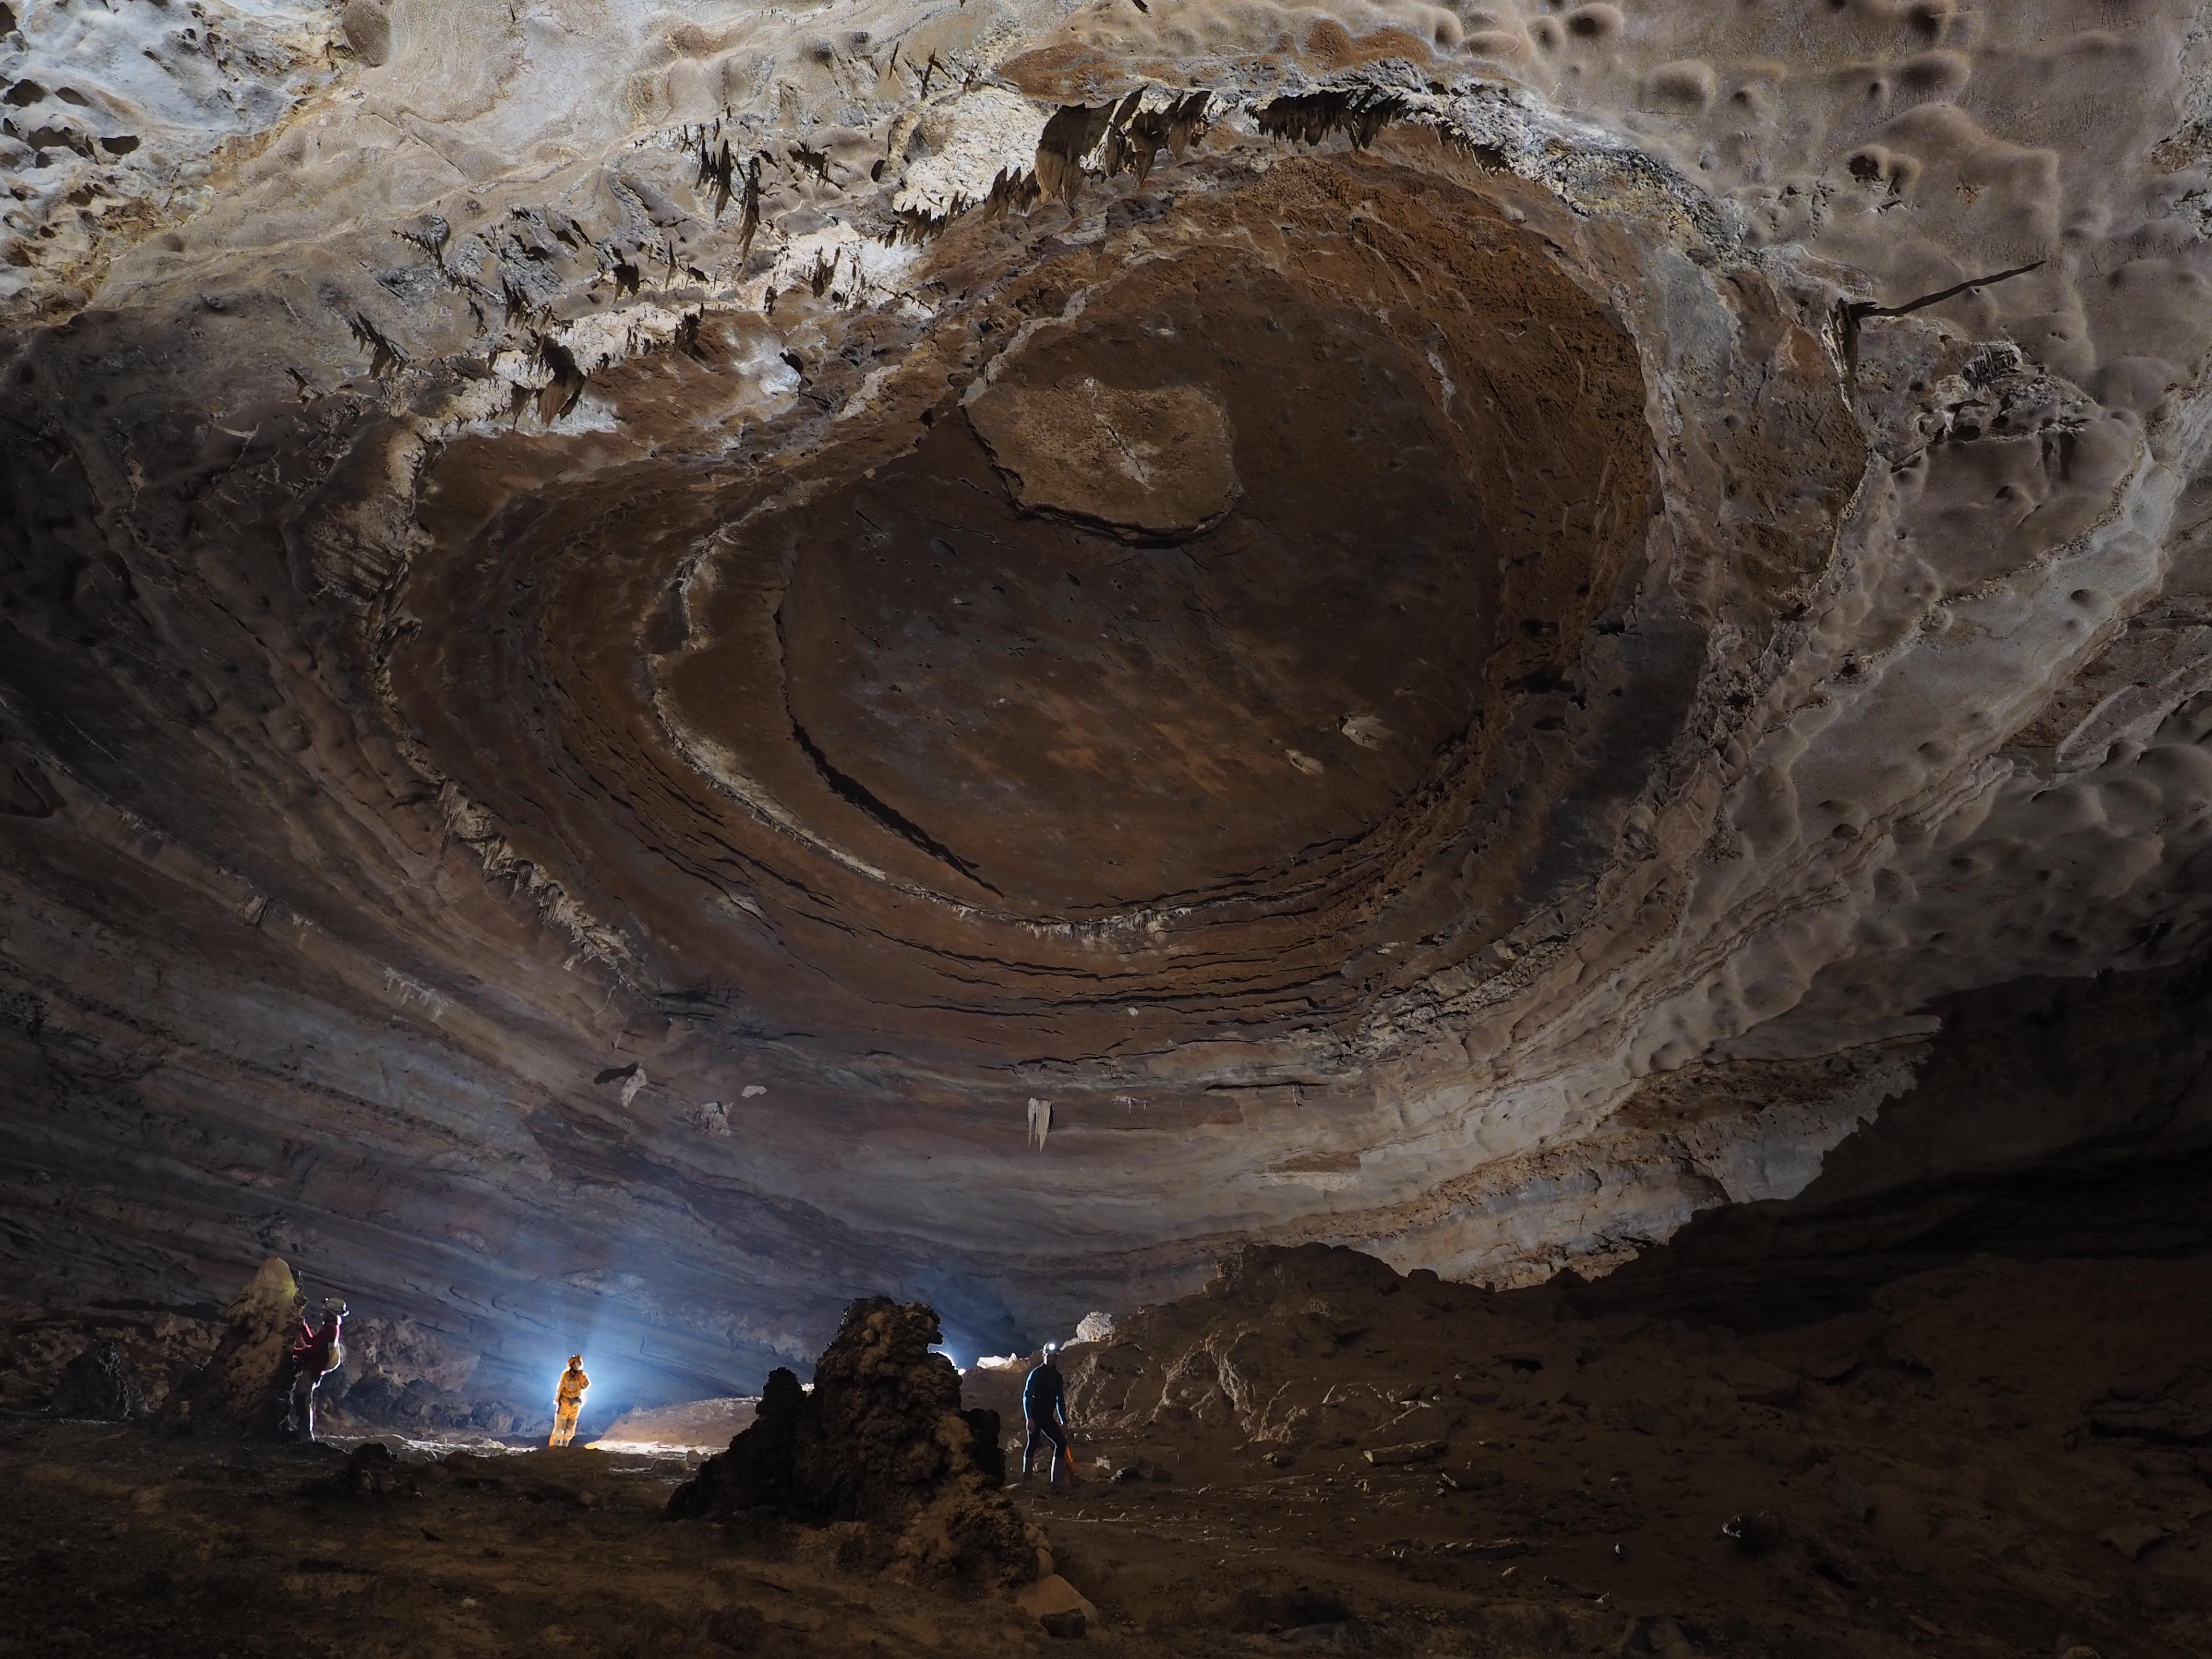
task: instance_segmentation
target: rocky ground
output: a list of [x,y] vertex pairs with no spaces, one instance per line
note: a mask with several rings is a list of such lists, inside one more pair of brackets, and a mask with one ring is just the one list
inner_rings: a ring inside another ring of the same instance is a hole
[[[570,1330],[628,1349],[640,1405],[754,1391],[769,1367],[815,1352],[854,1296],[933,1298],[962,1353],[1024,1346],[1100,1308],[1186,1295],[1237,1244],[1338,1242],[1491,1285],[1617,1263],[1706,1208],[1794,1194],[1856,1126],[1913,1097],[1984,1158],[2212,1138],[2160,1083],[2212,1054],[2212,30],[2201,2],[1269,0],[214,1],[0,4],[0,1282],[25,1298],[210,1303],[271,1251],[365,1311],[455,1337],[482,1358],[465,1382],[384,1371],[420,1419],[534,1414]],[[2137,1022],[2166,1034],[2023,1115],[1960,999],[2066,1014],[2086,1055],[2132,977]]]
[[[1319,1249],[1246,1255],[1210,1292],[1139,1314],[1066,1355],[1084,1481],[1070,1494],[1018,1497],[1098,1617],[1083,1639],[1133,1653],[1978,1655],[2119,1659],[2212,1652],[2212,1261],[2136,1258],[2028,1263],[1984,1256],[1894,1281],[1844,1315],[1753,1334],[1579,1307],[1571,1289],[1489,1295]],[[956,1595],[855,1569],[855,1531],[751,1514],[725,1522],[663,1519],[684,1463],[575,1449],[384,1463],[380,1453],[211,1443],[125,1426],[15,1418],[0,1426],[0,1479],[19,1500],[0,1508],[0,1654],[986,1653],[1048,1650],[1054,1638],[1004,1594]],[[1013,1375],[968,1374],[968,1403],[1000,1407]]]
[[[118,1382],[136,1413],[162,1412],[175,1389],[214,1356],[240,1307],[118,1301],[83,1307],[0,1298],[0,1410],[57,1409],[65,1415],[114,1416],[88,1398],[76,1413],[65,1407],[72,1370],[104,1344],[113,1346]],[[350,1318],[346,1326],[344,1364],[324,1378],[319,1396],[321,1421],[342,1438],[386,1434],[424,1443],[541,1442],[551,1425],[550,1407],[538,1402],[517,1403],[484,1390],[465,1389],[474,1360],[406,1321],[369,1316]],[[270,1343],[289,1341],[295,1316],[289,1291],[271,1316]],[[617,1410],[586,1413],[587,1432],[606,1421]]]
[[1318,1623],[1322,1604],[1382,1620],[1408,1652],[1587,1652],[1620,1639],[1632,1617],[1667,1616],[1695,1652],[2054,1654],[2080,1642],[2105,1656],[2212,1652],[2212,1457],[2200,1448],[2212,1434],[2212,1273],[2201,1261],[1974,1261],[1893,1282],[1861,1311],[1751,1337],[1639,1316],[1580,1317],[1559,1294],[1488,1295],[1418,1276],[1403,1280],[1349,1251],[1252,1256],[1216,1293],[1146,1313],[1066,1361],[1084,1465],[1175,1479],[1123,1479],[1063,1508],[1052,1530],[1063,1567],[1113,1621],[1234,1628]]

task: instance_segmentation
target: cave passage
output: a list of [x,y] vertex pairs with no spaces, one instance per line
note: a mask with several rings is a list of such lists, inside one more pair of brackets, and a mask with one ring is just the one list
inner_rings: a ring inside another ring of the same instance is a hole
[[[1732,6],[1560,0],[742,4],[204,0],[185,9],[8,2],[0,9],[0,1655],[1030,1656],[1072,1640],[1132,1655],[1678,1659],[2212,1658],[2212,40],[2196,0]],[[1046,1486],[1021,1455],[1066,1433]]]

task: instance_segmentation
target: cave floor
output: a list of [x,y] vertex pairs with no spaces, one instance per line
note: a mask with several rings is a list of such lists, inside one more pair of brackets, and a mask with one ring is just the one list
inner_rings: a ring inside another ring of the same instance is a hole
[[[1110,1628],[1146,1628],[1167,1651],[1263,1651],[1319,1639],[1347,1612],[1371,1651],[1448,1654],[1999,1655],[2046,1659],[2086,1646],[2103,1659],[2212,1654],[2212,1259],[2142,1257],[2027,1261],[1981,1254],[1893,1279],[1857,1305],[1747,1329],[1619,1310],[1584,1316],[1546,1288],[1501,1295],[1286,1259],[1267,1276],[1125,1319],[1107,1346],[1070,1351],[1071,1400],[1094,1431],[1076,1439],[1079,1465],[1103,1469],[1171,1466],[1176,1482],[1099,1483],[1042,1507],[1060,1571],[1097,1602]],[[1242,1643],[1164,1637],[1173,1620],[1245,1635]],[[1441,1448],[1433,1462],[1389,1463],[1415,1448]]]
[[833,1534],[781,1537],[767,1549],[737,1550],[716,1528],[662,1522],[659,1510],[685,1473],[682,1462],[617,1457],[579,1449],[400,1463],[382,1493],[317,1490],[346,1466],[337,1447],[216,1446],[156,1437],[143,1426],[17,1422],[0,1430],[0,1482],[19,1499],[0,1509],[0,1579],[16,1587],[0,1604],[0,1653],[18,1654],[295,1656],[799,1654],[1023,1651],[1048,1639],[1009,1603],[954,1600],[837,1571]]
[[[1285,1316],[1200,1297],[1137,1316],[1092,1363],[1136,1353],[1154,1375],[1189,1376],[1199,1351],[1235,1354],[1251,1376],[1303,1367],[1324,1408],[1287,1439],[1255,1436],[1218,1408],[1097,1411],[1075,1445],[1084,1480],[1066,1496],[1024,1490],[1018,1499],[1049,1534],[1057,1567],[1102,1613],[1087,1640],[1130,1653],[1462,1655],[2064,1655],[2078,1644],[2106,1659],[2212,1654],[2212,1460],[2197,1397],[2212,1374],[2212,1261],[2014,1261],[1980,1258],[1887,1286],[1875,1307],[1758,1335],[1646,1318],[1579,1318],[1535,1296],[1487,1298],[1431,1281],[1325,1292],[1337,1337],[1316,1352]],[[380,1492],[345,1489],[337,1448],[217,1446],[125,1426],[15,1419],[0,1424],[0,1655],[994,1654],[1060,1649],[1006,1600],[954,1596],[846,1570],[854,1528],[662,1522],[682,1463],[575,1449],[400,1463]],[[1401,1465],[1365,1453],[1433,1436],[1440,1454]],[[1750,1525],[1756,1552],[1723,1534],[1723,1522],[1748,1512]]]

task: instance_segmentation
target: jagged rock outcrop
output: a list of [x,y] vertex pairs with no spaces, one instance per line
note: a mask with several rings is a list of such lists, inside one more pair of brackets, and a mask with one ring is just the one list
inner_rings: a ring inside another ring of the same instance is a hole
[[298,1337],[305,1300],[289,1266],[280,1257],[270,1256],[223,1312],[225,1331],[212,1357],[174,1389],[161,1414],[161,1425],[170,1432],[207,1437],[279,1438],[288,1405],[284,1392],[290,1371],[289,1346]]
[[497,1436],[544,1431],[550,1424],[550,1411],[538,1405],[526,1405],[470,1386],[479,1359],[476,1354],[409,1320],[363,1315],[346,1320],[343,1366],[324,1377],[319,1419],[338,1431],[392,1431],[422,1436],[465,1431]]
[[147,1408],[141,1384],[113,1339],[98,1339],[65,1365],[55,1389],[51,1408],[58,1416],[105,1421],[127,1421],[143,1415]]
[[982,1587],[1017,1587],[1037,1577],[1041,1540],[1005,1494],[998,1413],[961,1409],[960,1376],[950,1360],[931,1350],[942,1335],[933,1310],[877,1297],[852,1304],[837,1336],[818,1360],[811,1391],[787,1368],[770,1373],[752,1422],[668,1500],[671,1517],[697,1520],[762,1510],[812,1521],[862,1522],[869,1534],[861,1558],[892,1571]]
[[67,1368],[88,1351],[103,1343],[112,1344],[149,1410],[161,1407],[175,1382],[195,1372],[210,1356],[224,1334],[220,1307],[208,1305],[179,1307],[143,1304],[73,1308],[26,1304],[0,1304],[0,1401],[15,1408],[50,1404]]
[[[1536,1579],[1568,1603],[1608,1605],[1631,1626],[1575,1646],[1631,1654],[1688,1651],[1662,1633],[1676,1623],[1697,1633],[1694,1650],[1872,1654],[1948,1628],[2027,1653],[2070,1631],[2095,1650],[2191,1654],[2212,1637],[2201,1530],[2205,1443],[2212,1427],[2212,1259],[2167,1255],[2156,1231],[2109,1237],[2106,1260],[2081,1254],[2082,1196],[2049,1183],[2012,1193],[2012,1232],[1952,1231],[1945,1253],[1918,1194],[1860,1206],[1850,1240],[1832,1202],[1803,1197],[1771,1206],[1825,1218],[1832,1244],[1870,1273],[1849,1297],[1809,1260],[1742,1255],[1745,1282],[1765,1269],[1767,1293],[1720,1305],[1711,1295],[1712,1249],[1681,1252],[1706,1217],[1635,1264],[1641,1294],[1616,1301],[1570,1279],[1499,1292],[1454,1285],[1341,1248],[1254,1249],[1231,1258],[1206,1291],[1127,1316],[1109,1338],[1062,1353],[1085,1472],[1114,1485],[1090,1494],[1087,1512],[1119,1517],[1085,1542],[1089,1559],[1138,1558],[1085,1587],[1099,1601],[1146,1596],[1158,1641],[1193,1628],[1270,1629],[1294,1623],[1287,1609],[1253,1607],[1239,1556],[1190,1562],[1170,1594],[1139,1540],[1196,1485],[1224,1496],[1218,1533],[1302,1539],[1307,1554],[1273,1583],[1331,1589],[1337,1565],[1359,1559],[1393,1576],[1380,1605],[1432,1616],[1431,1595],[1468,1592],[1494,1607]],[[1540,1651],[1546,1642],[1500,1629],[1475,1651]],[[1945,1616],[1932,1603],[1955,1583],[1974,1611]],[[1159,1501],[1147,1466],[1172,1468],[1176,1504]],[[2199,1165],[2190,1196],[2201,1209],[2212,1188],[2212,1170]],[[1766,1617],[1796,1625],[1761,1642],[1747,1632]]]

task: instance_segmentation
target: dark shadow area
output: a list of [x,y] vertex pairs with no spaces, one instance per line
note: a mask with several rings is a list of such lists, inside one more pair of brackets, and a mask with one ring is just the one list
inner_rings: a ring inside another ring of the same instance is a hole
[[1945,1022],[1915,1085],[1829,1155],[1821,1174],[1795,1200],[1723,1206],[1701,1212],[1668,1243],[1600,1280],[1563,1279],[1564,1305],[1589,1318],[1632,1311],[1763,1330],[1814,1321],[1861,1306],[1880,1285],[1980,1254],[2024,1261],[2190,1256],[2212,1250],[2212,1094],[2205,1074],[2212,1039],[2212,969],[2191,968],[2065,981],[2026,980],[1948,1000],[1933,1009]]

